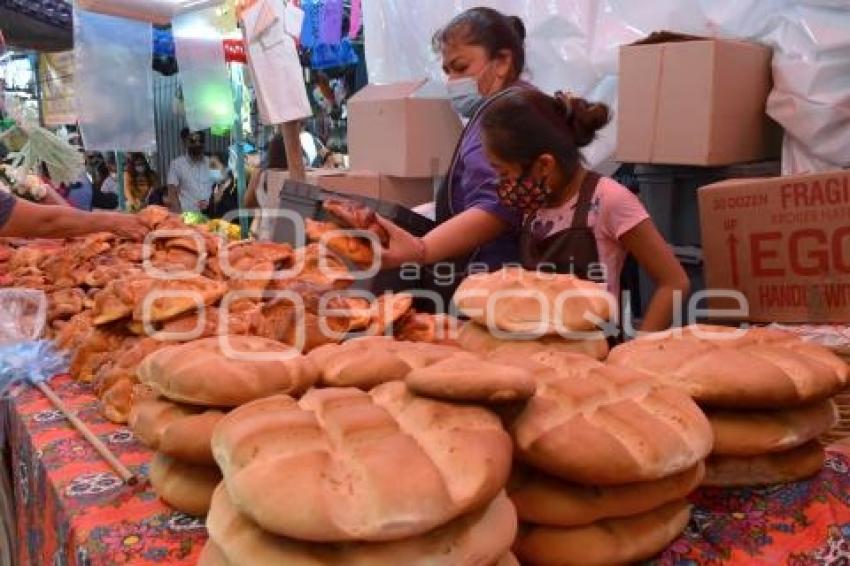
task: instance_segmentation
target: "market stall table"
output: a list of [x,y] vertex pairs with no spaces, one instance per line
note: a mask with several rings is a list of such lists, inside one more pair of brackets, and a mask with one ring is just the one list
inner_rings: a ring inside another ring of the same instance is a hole
[[[11,462],[17,523],[18,563],[31,565],[50,564],[94,565],[115,564],[194,564],[207,537],[203,522],[172,510],[158,500],[149,484],[127,487],[39,391],[25,386],[5,402],[4,431]],[[786,564],[798,566],[835,564],[850,555],[850,443],[832,444],[823,473],[809,481],[759,489],[702,489],[691,497],[696,506],[688,530],[652,563],[663,566],[736,564],[748,566]],[[145,476],[152,453],[134,439],[128,428],[109,423],[100,416],[97,403],[88,386],[60,376],[50,382],[56,392],[132,470]]]

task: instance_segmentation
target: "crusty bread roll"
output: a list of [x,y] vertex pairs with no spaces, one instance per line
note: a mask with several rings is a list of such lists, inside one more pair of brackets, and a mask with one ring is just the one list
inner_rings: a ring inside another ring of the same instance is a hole
[[309,543],[273,535],[264,531],[237,510],[225,489],[222,485],[214,494],[212,506],[207,519],[207,528],[210,536],[231,563],[258,566],[296,565],[301,566],[431,566],[491,565],[508,552],[516,534],[517,526],[516,514],[510,502],[502,492],[490,504],[419,536],[391,542],[328,544]]
[[212,495],[216,487],[221,481],[221,473],[216,467],[196,466],[182,463],[158,453],[154,457],[150,465],[149,479],[154,490],[160,498],[175,509],[196,517],[205,516],[208,512]]
[[371,336],[350,340],[340,345],[326,345],[309,352],[308,357],[320,371],[320,383],[325,386],[342,387],[356,387],[366,390],[388,381],[403,380],[413,368],[431,365],[459,351],[451,346],[422,343],[395,341],[392,337],[379,336]]
[[842,390],[847,383],[847,367],[835,355],[823,348],[805,343],[787,334],[760,330],[739,331],[734,335],[730,329],[719,330],[715,327],[699,326],[644,337],[619,346],[611,352],[608,362],[644,371],[669,384],[682,387],[700,403],[712,407],[736,409],[772,409],[795,406],[828,398]]
[[[208,338],[162,349],[147,357],[138,368],[138,378],[163,396],[175,401],[209,407],[235,407],[255,399],[278,393],[300,395],[316,382],[319,373],[314,365],[297,351],[286,345],[267,339],[250,336],[228,336]],[[222,348],[226,342],[238,358],[227,357],[231,353]]]
[[609,485],[661,479],[692,467],[709,454],[712,444],[711,428],[704,414],[685,392],[677,388],[658,385],[644,375],[621,367],[604,366],[577,373],[537,374],[537,392],[511,426],[518,456],[534,466],[568,481],[590,485]]
[[501,558],[494,566],[520,566],[520,564],[516,557],[513,553],[508,553]]
[[211,447],[211,441],[214,428],[225,415],[222,411],[209,410],[200,414],[187,416],[173,422],[163,429],[158,448],[159,452],[185,463],[208,466],[216,466]]
[[517,267],[507,267],[490,273],[476,273],[466,278],[458,288],[453,299],[461,313],[483,326],[496,328],[502,331],[523,333],[538,332],[549,334],[598,330],[598,320],[607,321],[616,305],[616,300],[598,284],[580,279],[572,275],[542,273],[535,271],[527,271]]
[[514,546],[514,552],[523,564],[533,565],[584,566],[625,564],[648,559],[659,553],[682,533],[690,519],[690,506],[682,499],[642,514],[631,517],[605,520],[585,526],[568,528],[546,527],[532,527],[520,534]]
[[509,486],[509,495],[514,503],[520,520],[539,525],[569,527],[585,525],[604,519],[627,517],[647,512],[670,502],[684,499],[699,486],[705,474],[705,465],[701,462],[684,472],[658,480],[611,486],[587,486],[565,482],[530,469],[517,470]]
[[558,335],[550,336],[544,336],[535,340],[507,340],[494,337],[485,327],[473,322],[467,322],[460,327],[458,334],[457,344],[464,349],[476,353],[485,354],[498,349],[504,352],[519,356],[523,356],[542,351],[550,351],[583,354],[599,360],[605,359],[609,350],[607,341],[601,335],[597,338],[586,340],[567,340]]
[[187,416],[198,413],[201,409],[185,405],[177,404],[161,398],[147,399],[134,403],[129,414],[128,423],[137,439],[149,448],[155,451],[158,450],[163,431],[172,423]]
[[[269,397],[236,409],[221,421],[213,434],[213,453],[224,474],[228,491],[237,507],[267,532],[314,542],[396,540],[424,533],[490,501],[505,486],[511,465],[512,445],[497,416],[481,407],[452,405],[413,396],[403,382],[388,382],[367,393],[351,388],[312,389],[298,403],[286,396]],[[280,513],[282,507],[298,509],[298,513]]]
[[706,462],[706,475],[702,485],[726,487],[766,485],[798,481],[815,475],[822,469],[825,458],[824,450],[816,439],[799,447],[786,451],[757,456],[744,457],[726,456],[711,456]]
[[465,352],[456,354],[442,361],[427,367],[412,370],[405,379],[409,388],[417,394],[450,401],[497,404],[528,400],[534,393],[536,385],[533,373],[523,368],[488,361],[476,355]]
[[838,422],[837,407],[833,401],[826,400],[795,408],[772,411],[751,412],[715,410],[706,412],[714,432],[715,442],[712,454],[735,456],[756,456],[768,453],[785,451],[800,446],[825,433]]
[[230,564],[220,547],[210,539],[208,539],[203,548],[201,553],[198,558],[197,566],[229,566]]

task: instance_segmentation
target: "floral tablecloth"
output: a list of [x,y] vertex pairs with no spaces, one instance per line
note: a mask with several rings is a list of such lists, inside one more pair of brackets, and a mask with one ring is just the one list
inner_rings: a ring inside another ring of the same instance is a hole
[[[17,552],[20,565],[194,564],[207,536],[202,522],[170,509],[158,500],[149,485],[126,487],[108,466],[36,389],[24,388],[5,403],[3,430],[10,454],[17,521]],[[850,443],[829,446],[829,457],[822,473],[809,481],[771,488],[730,490],[726,489],[702,489],[693,495],[694,513],[686,532],[653,562],[653,566],[730,565],[850,566]],[[108,423],[98,414],[97,403],[87,387],[62,376],[50,381],[54,390],[111,447],[124,464],[145,477],[151,452],[137,442],[127,428]]]
[[[4,430],[10,451],[17,531],[17,553],[20,565],[33,566],[140,564],[194,564],[206,539],[206,531],[202,521],[172,510],[159,500],[148,483],[131,487],[124,484],[108,465],[41,393],[27,386],[12,397],[4,413]],[[128,428],[109,423],[99,415],[96,401],[87,385],[75,383],[65,376],[51,379],[51,386],[63,400],[112,450],[127,467],[145,477],[152,452],[135,440]]]

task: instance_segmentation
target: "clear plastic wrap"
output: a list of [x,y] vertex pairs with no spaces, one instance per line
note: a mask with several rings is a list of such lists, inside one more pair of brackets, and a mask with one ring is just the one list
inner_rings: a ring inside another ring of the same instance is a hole
[[[785,173],[830,169],[850,164],[850,14],[847,0],[655,0],[649,3],[632,0],[433,0],[373,0],[363,3],[367,63],[371,83],[385,83],[427,77],[442,79],[439,57],[430,48],[434,32],[463,10],[482,4],[522,18],[527,28],[528,79],[545,91],[566,90],[604,102],[616,111],[617,95],[618,48],[661,29],[699,35],[752,39],[774,47],[774,89],[768,105],[768,113],[787,130],[782,162]],[[613,122],[586,152],[590,165],[599,168],[613,157],[617,125]]]
[[37,340],[42,336],[46,325],[47,309],[47,297],[42,291],[16,288],[0,289],[0,347],[22,342]]
[[154,124],[154,109],[152,55],[152,24],[89,12],[77,9],[74,13],[75,59],[76,66],[75,101],[84,144],[88,151],[153,151],[156,147],[156,136]]

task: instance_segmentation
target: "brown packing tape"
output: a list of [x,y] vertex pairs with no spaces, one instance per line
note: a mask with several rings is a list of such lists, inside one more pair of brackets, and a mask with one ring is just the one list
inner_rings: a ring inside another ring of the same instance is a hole
[[660,93],[663,82],[665,57],[666,53],[666,46],[661,44],[658,60],[658,69],[654,91],[656,94],[653,99],[652,122],[652,127],[649,146],[649,161],[653,163],[654,159],[656,142],[658,136],[659,124],[658,115],[659,117],[661,98]]

